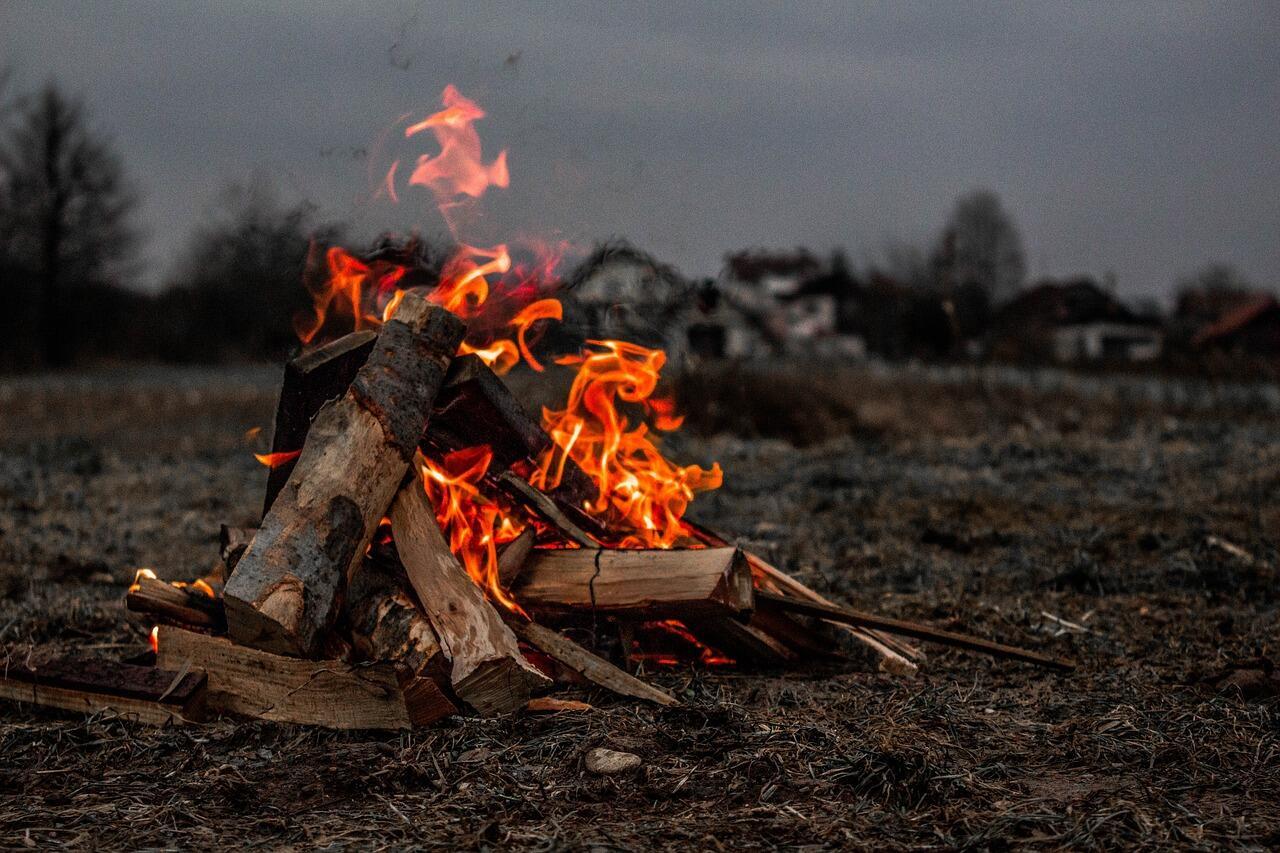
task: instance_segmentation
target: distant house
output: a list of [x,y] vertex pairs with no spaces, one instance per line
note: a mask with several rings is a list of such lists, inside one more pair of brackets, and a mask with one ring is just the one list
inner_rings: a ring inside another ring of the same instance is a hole
[[746,357],[761,349],[762,333],[755,322],[719,293],[711,282],[696,284],[683,277],[674,267],[661,263],[648,254],[625,243],[611,243],[597,249],[574,270],[565,284],[565,325],[581,339],[620,338],[666,351],[669,364],[679,364],[691,357]]
[[1045,281],[1020,294],[998,310],[992,322],[989,355],[996,359],[1019,362],[1141,362],[1156,360],[1162,352],[1163,332],[1159,320],[1138,315],[1091,279],[1080,278],[1063,282]]
[[1215,350],[1226,354],[1246,357],[1272,359],[1280,356],[1280,304],[1274,295],[1259,295],[1198,330],[1192,338],[1192,346],[1203,350]]

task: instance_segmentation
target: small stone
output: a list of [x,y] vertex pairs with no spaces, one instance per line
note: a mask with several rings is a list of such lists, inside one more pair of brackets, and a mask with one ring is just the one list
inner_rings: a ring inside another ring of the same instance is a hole
[[585,765],[588,771],[600,775],[613,775],[630,771],[641,766],[642,762],[640,757],[632,753],[618,751],[602,748],[594,748],[585,755]]

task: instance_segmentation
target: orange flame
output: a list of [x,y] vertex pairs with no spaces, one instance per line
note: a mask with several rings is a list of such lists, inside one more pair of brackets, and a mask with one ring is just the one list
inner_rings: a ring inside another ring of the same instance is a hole
[[152,652],[158,654],[159,646],[158,636],[159,632],[159,626],[154,626],[149,634],[148,641],[150,648]]
[[499,578],[497,546],[518,536],[523,527],[505,514],[500,506],[481,493],[479,486],[492,460],[492,452],[486,445],[452,452],[439,461],[428,460],[420,471],[425,489],[436,511],[437,520],[448,541],[450,549],[459,559],[472,579],[494,600],[515,613],[524,613],[517,602],[502,588]]
[[268,468],[275,469],[297,458],[301,455],[302,450],[296,450],[262,454],[255,453],[254,456],[257,461]]
[[696,465],[680,466],[668,460],[650,438],[646,423],[632,424],[619,407],[619,403],[642,404],[650,401],[666,358],[663,352],[620,341],[588,341],[590,348],[579,355],[558,359],[558,363],[580,365],[565,410],[543,409],[543,423],[556,445],[541,456],[533,484],[545,488],[555,488],[562,476],[565,457],[572,458],[597,483],[598,498],[585,507],[611,531],[619,531],[619,539],[609,545],[636,548],[673,548],[685,535],[682,517],[695,493],[720,487],[723,473],[717,463],[708,471]]

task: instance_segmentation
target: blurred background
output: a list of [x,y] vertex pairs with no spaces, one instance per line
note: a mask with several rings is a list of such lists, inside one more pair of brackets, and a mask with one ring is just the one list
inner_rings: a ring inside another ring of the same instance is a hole
[[720,376],[784,363],[1044,366],[1248,380],[1273,379],[1280,360],[1280,158],[1276,157],[1275,93],[1280,90],[1280,19],[1273,4],[804,5],[564,4],[512,8],[478,3],[273,4],[267,7],[125,3],[85,5],[6,2],[0,11],[0,369],[19,372],[136,361],[211,362],[279,360],[298,347],[291,320],[311,303],[303,281],[309,251],[337,242],[359,250],[395,233],[448,251],[444,225],[429,200],[378,198],[379,149],[397,116],[432,112],[449,81],[483,106],[486,155],[508,151],[512,187],[486,196],[483,230],[570,246],[556,274],[568,288],[567,327],[582,335],[624,336],[665,348],[673,365]]

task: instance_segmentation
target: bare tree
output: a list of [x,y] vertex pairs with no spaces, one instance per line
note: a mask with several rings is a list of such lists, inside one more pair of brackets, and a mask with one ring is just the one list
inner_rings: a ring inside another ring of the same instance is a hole
[[993,301],[1007,299],[1019,290],[1024,280],[1026,268],[1020,233],[996,194],[989,190],[977,190],[959,197],[945,229],[939,256],[944,284],[956,287],[975,284],[985,289]]
[[131,218],[136,198],[125,182],[120,162],[107,140],[90,129],[83,106],[50,84],[37,94],[18,103],[13,125],[0,144],[0,231],[4,231],[6,258],[27,284],[33,296],[43,364],[55,367],[65,365],[70,351],[60,320],[69,288],[114,283],[129,269],[137,242]]

